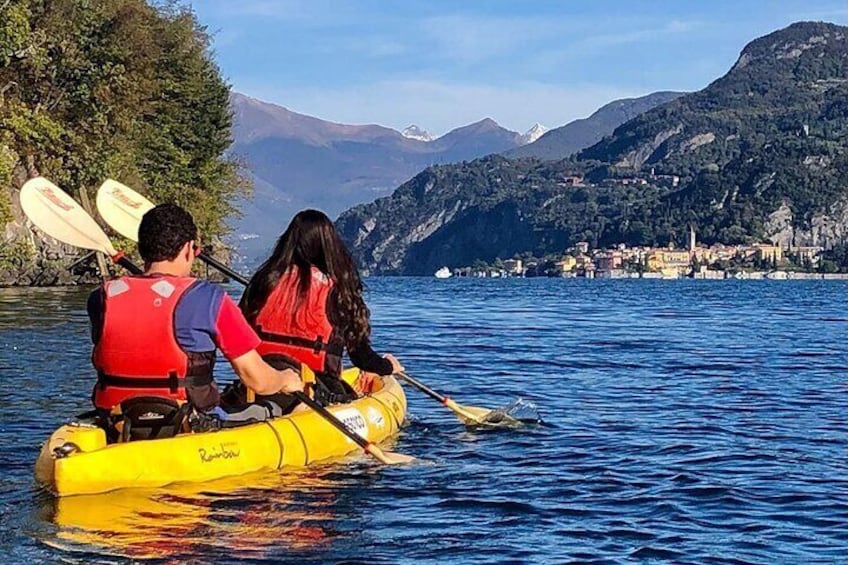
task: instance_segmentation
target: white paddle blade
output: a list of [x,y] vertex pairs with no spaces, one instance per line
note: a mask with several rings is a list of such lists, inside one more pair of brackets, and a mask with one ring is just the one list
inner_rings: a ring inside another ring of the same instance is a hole
[[137,192],[123,184],[112,179],[107,179],[98,190],[96,198],[96,206],[103,220],[122,236],[134,241],[138,242],[138,228],[144,214],[155,206],[152,202]]
[[70,196],[44,177],[37,177],[27,181],[21,189],[20,200],[23,211],[32,222],[47,235],[67,244],[105,253],[111,257],[117,254],[108,237],[91,216]]

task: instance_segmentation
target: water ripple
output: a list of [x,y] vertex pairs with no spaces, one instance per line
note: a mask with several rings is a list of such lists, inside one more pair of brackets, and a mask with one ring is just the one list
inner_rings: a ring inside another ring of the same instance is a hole
[[5,449],[0,452],[0,539],[10,561],[120,562],[143,559],[171,562],[334,562],[415,563],[470,562],[625,563],[638,560],[722,564],[836,562],[848,555],[848,438],[845,369],[848,365],[848,284],[836,281],[653,281],[369,279],[376,345],[398,355],[413,375],[464,402],[497,408],[520,396],[536,404],[551,426],[481,433],[464,429],[450,412],[410,391],[411,422],[392,448],[421,458],[409,468],[385,468],[359,456],[302,470],[252,475],[213,483],[55,500],[34,488],[31,474],[39,443],[62,421],[87,408],[91,377],[83,291],[0,290],[0,429]]

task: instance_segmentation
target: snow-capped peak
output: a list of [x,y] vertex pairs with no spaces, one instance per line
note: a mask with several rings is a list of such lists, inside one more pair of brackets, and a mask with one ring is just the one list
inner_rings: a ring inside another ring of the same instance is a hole
[[520,138],[520,144],[525,145],[534,142],[548,131],[548,128],[538,123],[536,123],[524,134]]
[[433,140],[433,138],[430,133],[424,130],[413,124],[406,128],[402,131],[402,135],[407,138],[413,139],[426,142],[429,142]]

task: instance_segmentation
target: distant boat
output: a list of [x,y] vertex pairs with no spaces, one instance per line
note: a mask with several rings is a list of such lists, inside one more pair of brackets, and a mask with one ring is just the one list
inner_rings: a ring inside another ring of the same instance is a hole
[[434,275],[436,278],[443,279],[449,278],[452,276],[452,272],[445,266],[436,271]]

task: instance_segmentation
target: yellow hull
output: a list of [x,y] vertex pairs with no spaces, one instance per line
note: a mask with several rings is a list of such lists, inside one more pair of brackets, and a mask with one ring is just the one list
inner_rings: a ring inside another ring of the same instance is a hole
[[[342,456],[358,449],[357,445],[333,427],[319,415],[302,406],[292,414],[266,422],[213,432],[179,435],[173,438],[106,445],[104,431],[92,426],[77,424],[62,425],[42,447],[35,469],[36,480],[58,496],[101,493],[128,487],[158,487],[177,482],[201,482],[258,471],[278,469],[284,466],[304,466],[316,461]],[[352,429],[370,441],[377,443],[397,433],[405,417],[406,399],[402,388],[393,377],[385,377],[381,390],[348,404],[333,406],[328,409]],[[56,449],[73,443],[75,448],[66,456],[57,455]]]

